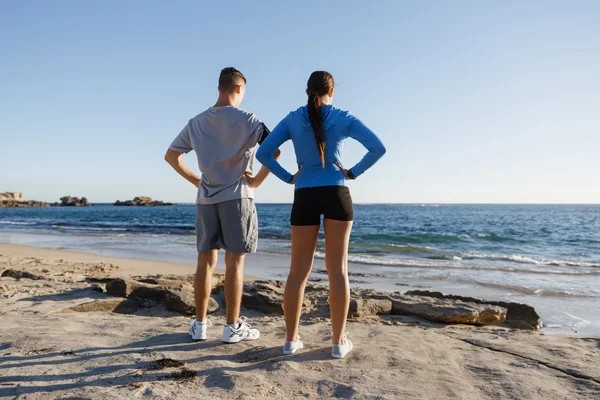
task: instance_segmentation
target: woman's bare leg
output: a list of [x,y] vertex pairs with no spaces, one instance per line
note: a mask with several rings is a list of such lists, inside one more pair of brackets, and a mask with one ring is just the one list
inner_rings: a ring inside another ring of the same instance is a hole
[[347,267],[348,244],[352,227],[352,221],[341,221],[326,219],[324,220],[325,240],[325,246],[326,250],[325,261],[329,278],[330,290],[330,294],[329,298],[332,328],[332,340],[333,344],[342,344],[343,335],[344,335],[350,299],[350,292]]
[[283,304],[286,326],[286,341],[298,341],[298,328],[303,300],[305,286],[312,267],[318,236],[320,225],[315,226],[291,226],[291,234],[292,250],[290,271],[285,285],[284,300]]

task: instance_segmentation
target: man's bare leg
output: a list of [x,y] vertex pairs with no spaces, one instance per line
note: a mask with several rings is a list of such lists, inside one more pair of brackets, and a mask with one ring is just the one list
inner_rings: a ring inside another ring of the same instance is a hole
[[239,253],[226,252],[225,259],[226,269],[224,291],[225,289],[226,307],[226,324],[234,324],[239,320],[240,313],[243,285],[243,278],[245,254]]
[[212,275],[216,266],[218,257],[218,252],[216,249],[205,253],[198,253],[198,262],[194,285],[194,291],[196,307],[196,321],[201,322],[207,321],[206,320],[208,309],[208,304],[212,289]]

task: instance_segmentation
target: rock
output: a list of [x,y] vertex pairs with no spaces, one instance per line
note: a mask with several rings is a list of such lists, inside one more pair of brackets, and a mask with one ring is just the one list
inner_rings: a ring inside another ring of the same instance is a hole
[[157,201],[151,200],[153,199],[149,197],[145,197],[136,197],[132,200],[128,200],[124,202],[118,200],[113,204],[116,206],[167,206],[172,205],[172,203],[168,203],[161,201]]
[[95,284],[94,284],[90,286],[90,289],[97,292],[102,293],[104,293],[105,290],[104,289],[102,286]]
[[498,302],[494,302],[491,304],[496,304],[507,308],[508,312],[507,313],[506,322],[509,326],[520,329],[537,330],[542,328],[542,322],[539,316],[533,307],[526,304]]
[[15,201],[20,202],[24,201],[23,194],[18,192],[7,192],[3,193],[0,193],[0,201]]
[[106,285],[106,293],[111,296],[122,297],[124,298],[129,296],[130,293],[136,289],[142,286],[150,286],[130,279],[116,278],[109,281]]
[[368,316],[385,315],[390,313],[392,309],[392,301],[388,299],[359,298],[358,298],[356,299],[352,299],[350,302],[348,317],[353,318]]
[[149,278],[141,278],[135,280],[142,283],[154,285],[173,287],[183,287],[192,285],[191,281],[186,280],[176,279]]
[[128,299],[110,299],[108,300],[99,300],[70,307],[61,311],[62,313],[77,312],[111,312],[123,314],[131,314],[137,311],[138,305],[136,302]]
[[66,196],[60,199],[61,201],[60,206],[91,206],[91,204],[87,199],[85,196],[80,199],[76,197]]
[[49,203],[38,201],[33,200],[23,201],[6,200],[4,201],[0,201],[0,208],[10,208],[33,207],[48,207],[52,205]]
[[[445,296],[443,293],[435,291],[419,290],[411,290],[413,291],[409,291],[405,292],[406,295],[415,296],[421,296],[439,298],[445,298]],[[452,296],[448,298],[450,298],[454,299],[459,296]]]
[[87,276],[85,280],[88,282],[93,283],[109,283],[113,281],[118,278],[110,277],[91,277]]
[[435,292],[419,290],[414,290],[406,292],[407,295],[414,295],[448,299],[457,300],[478,304],[488,304],[503,307],[507,309],[506,324],[514,328],[520,329],[535,330],[541,329],[542,323],[539,316],[533,307],[525,304],[490,301],[486,301],[479,299],[469,297],[453,295],[445,295],[440,292]]
[[391,297],[392,303],[392,314],[405,315],[413,315],[421,317],[428,320],[446,323],[454,323],[478,325],[500,324],[505,321],[506,317],[507,309],[499,306],[484,304],[469,303],[459,300],[422,296],[400,295],[394,295]]
[[535,330],[539,329],[530,324],[525,321],[519,320],[510,320],[506,319],[505,324],[511,327],[516,329],[529,330]]
[[[127,298],[140,304],[155,303],[163,305],[166,310],[186,315],[194,315],[196,311],[194,296],[192,291],[177,288],[145,285],[134,288],[134,284],[127,287],[132,289],[128,294]],[[209,300],[208,312],[213,313],[219,309],[219,304],[212,296]]]
[[43,276],[34,274],[26,271],[16,270],[12,269],[8,269],[3,272],[1,276],[4,277],[8,277],[13,278],[19,280],[24,278],[26,279],[37,280],[41,280],[45,279]]
[[244,285],[244,290],[242,296],[242,306],[246,308],[262,312],[268,314],[283,314],[283,310],[282,306],[283,300],[283,290],[281,287],[281,283],[274,281],[266,281],[258,280]]
[[[193,287],[195,278],[194,274],[190,275],[184,276],[165,276],[157,275],[153,277],[134,277],[135,280],[139,282],[148,284],[164,286],[175,287]],[[224,284],[224,275],[216,273],[212,275],[212,282],[211,282],[213,290],[218,289]]]

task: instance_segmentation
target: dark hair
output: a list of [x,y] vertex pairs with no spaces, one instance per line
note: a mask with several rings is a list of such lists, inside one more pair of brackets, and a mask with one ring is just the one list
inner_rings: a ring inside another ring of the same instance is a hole
[[232,67],[228,67],[221,70],[219,78],[219,90],[223,92],[232,92],[236,86],[241,85],[242,83],[246,84],[247,81],[244,75],[238,70]]
[[313,129],[315,138],[320,155],[321,160],[323,167],[325,164],[325,148],[326,144],[324,138],[324,134],[323,119],[320,108],[321,104],[320,97],[329,94],[334,88],[334,80],[331,74],[325,71],[315,71],[310,76],[307,85],[306,93],[308,94],[308,102],[307,106],[309,119]]

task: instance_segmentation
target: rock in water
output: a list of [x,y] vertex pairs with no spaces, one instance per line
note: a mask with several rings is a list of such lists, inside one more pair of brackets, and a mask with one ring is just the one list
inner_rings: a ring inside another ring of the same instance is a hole
[[81,199],[77,197],[65,196],[60,199],[61,201],[60,206],[91,206],[91,204],[87,199],[86,197],[82,197]]
[[25,201],[3,200],[4,201],[0,201],[0,208],[11,208],[34,207],[48,207],[52,205],[49,203],[39,201],[31,200]]
[[145,197],[136,197],[132,200],[129,200],[122,202],[118,200],[112,205],[119,206],[168,206],[173,204],[161,201],[157,201],[151,200],[153,199],[149,197]]
[[7,192],[3,193],[0,193],[0,201],[15,201],[20,202],[24,201],[23,194],[19,192]]

